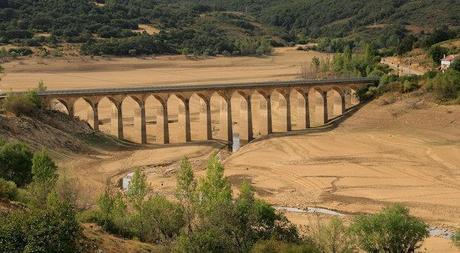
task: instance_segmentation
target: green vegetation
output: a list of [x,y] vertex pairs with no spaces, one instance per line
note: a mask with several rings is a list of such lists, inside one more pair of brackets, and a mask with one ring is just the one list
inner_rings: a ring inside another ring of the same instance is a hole
[[[103,6],[98,5],[92,1],[78,0],[64,1],[44,1],[38,2],[30,0],[23,1],[10,0],[0,5],[0,43],[15,44],[19,47],[8,51],[8,56],[24,56],[32,53],[28,47],[39,47],[48,46],[55,47],[62,43],[83,43],[81,50],[83,54],[94,55],[129,55],[172,54],[183,53],[201,55],[232,54],[263,54],[271,52],[267,47],[266,42],[271,49],[272,40],[275,36],[275,29],[268,29],[252,18],[243,14],[234,14],[230,12],[215,11],[211,6],[184,0],[180,1],[156,1],[146,0],[124,1],[120,0],[110,1],[99,1]],[[140,24],[152,25],[160,30],[160,34],[149,34],[145,32],[137,32]],[[243,52],[248,46],[251,50]]]
[[[0,43],[15,44],[18,48],[8,53],[15,56],[27,55],[31,53],[29,47],[57,46],[62,43],[84,43],[82,50],[83,54],[98,55],[106,54],[117,55],[167,54],[181,53],[203,55],[227,54],[232,55],[246,54],[257,55],[270,53],[267,47],[278,45],[286,45],[290,42],[304,43],[321,38],[318,49],[333,52],[343,52],[346,47],[354,48],[359,46],[364,42],[375,42],[375,46],[385,54],[401,54],[410,50],[415,46],[427,48],[436,43],[458,36],[458,31],[451,31],[442,26],[454,27],[459,25],[458,15],[460,8],[449,0],[437,0],[435,9],[431,0],[413,1],[371,1],[299,0],[278,1],[204,0],[197,1],[185,0],[168,1],[164,0],[113,0],[89,1],[83,0],[59,1],[7,0],[0,3]],[[140,23],[152,25],[160,30],[160,34],[150,34],[138,32]],[[412,25],[424,31],[409,31],[408,25]],[[436,27],[440,27],[432,32],[430,30]]]
[[460,231],[457,231],[452,238],[452,240],[455,246],[460,248]]
[[[59,189],[56,183],[58,179],[56,172],[57,168],[55,164],[45,151],[34,153],[33,159],[30,150],[22,143],[7,143],[3,141],[0,153],[0,198],[5,199],[23,201],[26,207],[6,212],[0,211],[0,252],[77,252],[80,235],[80,226],[76,218],[75,202],[69,196],[64,188]],[[27,197],[18,198],[19,190]],[[25,189],[17,189],[16,184],[22,187],[26,187]]]
[[355,218],[354,222],[351,228],[353,233],[357,236],[359,247],[369,252],[414,252],[418,243],[424,240],[428,235],[428,226],[421,220],[415,217],[409,215],[409,209],[403,207],[399,205],[395,205],[384,209],[379,213],[372,215],[361,215]]
[[44,83],[40,81],[37,88],[28,91],[24,93],[19,93],[9,92],[4,100],[2,100],[0,104],[0,108],[5,111],[12,113],[18,116],[24,115],[31,116],[39,109],[43,108],[43,104],[41,99],[38,94],[38,92],[46,90]]
[[442,102],[446,102],[454,100],[460,101],[460,71],[454,70],[455,69],[450,69],[444,73],[438,73],[433,79],[429,80],[428,88],[433,91],[438,100]]
[[14,182],[17,186],[22,187],[30,183],[32,179],[32,153],[27,146],[21,143],[16,142],[14,143],[5,143],[0,146],[0,177],[6,180]]
[[[354,252],[359,248],[372,252],[411,252],[427,235],[427,225],[419,219],[409,215],[409,209],[397,205],[385,208],[381,213],[357,216],[350,226],[345,225],[341,219],[335,217],[328,223],[318,222],[318,226],[302,237],[297,228],[267,203],[254,197],[253,189],[247,181],[242,184],[237,196],[233,195],[230,183],[224,175],[224,168],[215,155],[209,160],[205,175],[199,179],[195,179],[191,164],[184,158],[177,174],[176,201],[169,200],[164,196],[152,193],[145,176],[139,169],[135,171],[128,191],[125,193],[108,186],[97,202],[97,209],[84,211],[77,216],[76,205],[76,194],[69,181],[59,178],[56,164],[45,151],[38,151],[33,156],[29,151],[27,156],[21,156],[28,148],[22,144],[0,141],[2,148],[2,156],[14,157],[15,165],[27,164],[29,179],[27,183],[23,182],[20,189],[2,173],[0,177],[0,198],[19,201],[25,204],[7,212],[0,211],[0,252],[78,252],[81,235],[80,221],[96,222],[109,232],[128,238],[135,238],[145,242],[163,244],[173,252],[348,252]],[[16,146],[18,150],[3,153],[3,147]]]

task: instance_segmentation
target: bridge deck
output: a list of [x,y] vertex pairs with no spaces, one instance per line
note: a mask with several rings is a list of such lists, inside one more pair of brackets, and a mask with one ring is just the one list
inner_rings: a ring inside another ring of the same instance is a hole
[[[313,80],[298,80],[280,81],[258,82],[233,83],[201,84],[190,84],[170,85],[139,87],[111,88],[81,89],[49,90],[39,93],[40,96],[54,96],[61,95],[65,96],[80,95],[102,95],[129,94],[142,93],[185,92],[191,92],[213,90],[247,89],[268,88],[293,87],[300,86],[319,86],[330,85],[353,84],[374,83],[379,80],[376,78],[350,78],[348,79]],[[0,98],[5,96],[5,93],[0,94]]]

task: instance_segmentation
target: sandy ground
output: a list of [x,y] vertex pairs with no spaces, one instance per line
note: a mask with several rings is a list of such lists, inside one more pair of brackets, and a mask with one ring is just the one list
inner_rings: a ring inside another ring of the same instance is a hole
[[351,213],[373,212],[390,203],[399,202],[409,206],[414,214],[423,218],[433,224],[457,227],[460,221],[460,166],[460,133],[459,129],[460,111],[459,106],[438,106],[425,102],[423,98],[413,98],[402,102],[381,106],[382,100],[373,102],[354,115],[338,128],[332,131],[320,133],[308,133],[303,135],[269,139],[246,146],[226,161],[227,175],[235,179],[248,178],[256,187],[260,196],[272,203],[277,205],[301,207],[319,206]]
[[6,73],[0,85],[1,90],[23,90],[36,87],[41,79],[49,89],[90,88],[163,85],[183,83],[215,83],[278,80],[294,79],[298,77],[301,64],[309,64],[313,56],[328,57],[325,53],[298,51],[293,48],[277,48],[272,56],[260,57],[213,57],[204,59],[196,58],[189,58],[185,56],[167,56],[136,58],[81,57],[61,58],[26,58],[8,63],[3,65]]
[[[339,211],[347,215],[376,212],[389,203],[402,203],[410,208],[412,214],[422,218],[432,226],[454,229],[458,227],[460,220],[460,132],[460,106],[439,106],[434,104],[425,96],[413,96],[403,99],[388,96],[366,105],[345,121],[338,128],[325,131],[310,131],[300,132],[296,135],[276,137],[256,141],[244,147],[227,158],[223,157],[226,173],[236,190],[243,180],[249,180],[255,188],[257,195],[274,205],[301,208],[312,207],[321,207]],[[198,177],[204,174],[205,161],[209,154],[219,149],[219,146],[205,146],[197,144],[183,147],[172,147],[165,149],[150,149],[123,154],[117,153],[88,162],[82,159],[72,163],[80,176],[85,175],[88,179],[88,188],[93,189],[95,182],[101,188],[104,184],[104,178],[110,177],[116,179],[136,167],[143,167],[154,190],[172,197],[174,193],[175,183],[174,173],[178,167],[178,163],[170,162],[185,156],[190,156]],[[419,252],[459,252],[447,239],[430,237],[423,245]],[[310,218],[299,215],[287,214],[295,224],[305,224]]]
[[[389,97],[375,101],[360,110],[337,128],[321,132],[306,131],[297,135],[280,137],[257,141],[246,146],[225,160],[226,174],[236,187],[245,179],[252,181],[258,196],[275,205],[304,208],[314,206],[329,208],[348,214],[375,212],[388,203],[400,202],[411,208],[411,212],[433,225],[457,228],[460,221],[460,127],[460,108],[456,106],[436,106],[422,96],[400,100]],[[292,49],[278,50],[272,57],[252,58],[247,57],[229,58],[212,58],[204,60],[193,60],[180,56],[133,59],[126,58],[64,59],[26,59],[4,65],[8,72],[0,84],[2,90],[12,88],[19,90],[33,88],[40,79],[51,89],[136,86],[181,83],[201,83],[293,79],[298,76],[300,65],[309,61],[314,54]],[[102,155],[78,157],[59,162],[61,166],[67,168],[66,173],[79,178],[84,201],[90,204],[103,188],[107,178],[115,181],[136,167],[144,168],[155,191],[171,195],[175,184],[174,172],[177,167],[177,161],[186,156],[191,158],[199,176],[208,156],[222,147],[219,143],[195,143],[168,147],[148,146],[141,150],[106,153]],[[430,238],[423,246],[427,252],[456,252],[446,239]],[[282,132],[283,115],[277,115],[274,123]],[[110,114],[110,103],[104,109],[106,115]],[[296,223],[302,223],[302,219],[294,218]],[[173,132],[182,132],[178,126]],[[127,115],[127,126],[131,124]],[[84,108],[76,111],[84,113]],[[283,108],[282,102],[277,106]]]

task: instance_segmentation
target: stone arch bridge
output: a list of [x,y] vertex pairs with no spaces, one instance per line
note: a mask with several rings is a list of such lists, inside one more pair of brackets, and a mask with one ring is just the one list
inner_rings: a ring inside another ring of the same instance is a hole
[[[299,114],[303,117],[296,119],[302,121],[302,129],[311,127],[310,116],[310,106],[309,95],[314,94],[322,101],[322,121],[325,125],[330,119],[330,103],[328,94],[332,92],[336,96],[338,103],[334,103],[334,110],[338,112],[338,116],[344,113],[348,108],[360,103],[354,95],[359,88],[373,84],[378,80],[370,78],[355,78],[351,79],[277,81],[269,82],[192,85],[159,86],[147,87],[115,88],[91,89],[53,90],[40,92],[39,96],[49,105],[59,103],[63,105],[70,116],[74,117],[76,100],[83,100],[89,105],[88,122],[97,132],[100,128],[99,111],[99,104],[102,99],[108,99],[111,103],[113,108],[110,119],[111,133],[120,139],[124,139],[123,108],[124,102],[128,97],[135,101],[134,125],[137,141],[143,144],[147,143],[146,101],[152,98],[159,102],[161,110],[156,111],[157,127],[156,134],[161,137],[161,143],[170,143],[170,137],[168,107],[168,101],[175,96],[181,104],[184,117],[183,126],[184,142],[192,142],[191,112],[191,99],[199,99],[201,107],[199,110],[201,118],[204,122],[200,130],[204,132],[204,139],[213,140],[211,104],[211,99],[216,96],[221,98],[220,114],[221,128],[226,128],[226,133],[222,139],[226,140],[231,144],[233,140],[234,122],[232,118],[232,110],[244,108],[245,121],[241,126],[248,141],[254,139],[253,122],[253,115],[262,118],[267,135],[273,132],[273,111],[277,109],[272,107],[272,98],[275,93],[282,99],[285,115],[283,119],[286,131],[292,131],[292,111],[301,108],[304,112]],[[263,112],[254,112],[253,103],[254,96],[258,96],[265,105]],[[240,105],[231,103],[234,96],[239,96],[242,102]],[[296,102],[290,98],[294,95],[298,98]]]

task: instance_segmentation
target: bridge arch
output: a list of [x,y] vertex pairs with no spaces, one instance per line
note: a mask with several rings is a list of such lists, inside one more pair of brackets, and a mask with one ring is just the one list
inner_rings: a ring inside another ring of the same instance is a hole
[[168,97],[166,101],[167,105],[168,123],[169,133],[169,137],[170,143],[182,143],[186,142],[186,131],[185,104],[183,98],[178,94],[173,93]]
[[251,95],[252,107],[253,129],[253,134],[254,138],[269,134],[268,133],[268,115],[267,100],[264,96],[260,91],[256,90]]
[[71,106],[67,100],[58,98],[54,98],[49,101],[49,108],[52,110],[59,111],[64,113],[72,117],[73,115],[73,103]]
[[327,91],[322,89],[318,87],[314,87],[309,90],[310,112],[311,125],[314,126],[320,126],[326,124],[328,121],[327,95]]
[[271,94],[271,98],[272,120],[272,128],[273,132],[282,132],[289,131],[288,128],[289,127],[287,123],[288,119],[288,103],[287,99],[290,99],[290,94],[284,90],[274,90]]
[[341,88],[337,87],[332,87],[327,91],[328,119],[332,119],[336,117],[340,116],[344,113],[346,109],[345,100],[345,94],[343,90]]

